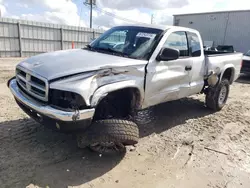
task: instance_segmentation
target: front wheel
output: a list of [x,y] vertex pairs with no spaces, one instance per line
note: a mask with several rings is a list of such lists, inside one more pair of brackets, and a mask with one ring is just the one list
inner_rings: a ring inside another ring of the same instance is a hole
[[222,109],[225,105],[227,101],[229,93],[230,85],[229,81],[227,79],[223,79],[222,81],[215,86],[213,87],[208,88],[208,91],[206,95],[206,106],[211,109],[215,111],[218,111]]
[[100,120],[93,123],[84,133],[77,136],[78,147],[83,148],[87,146],[94,151],[98,152],[99,153],[110,153],[121,152],[125,151],[125,146],[128,145],[133,145],[137,143],[138,143],[139,137],[139,130],[137,125],[133,122],[125,120],[113,119],[108,119],[106,120]]

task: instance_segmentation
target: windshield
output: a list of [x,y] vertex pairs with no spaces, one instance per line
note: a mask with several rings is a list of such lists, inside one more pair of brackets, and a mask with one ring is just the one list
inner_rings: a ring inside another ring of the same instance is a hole
[[101,36],[92,42],[87,48],[97,51],[114,55],[118,55],[131,58],[140,59],[148,59],[150,54],[154,49],[157,41],[160,37],[163,30],[150,28],[141,27],[133,26],[122,26],[118,27],[114,27],[106,32]]

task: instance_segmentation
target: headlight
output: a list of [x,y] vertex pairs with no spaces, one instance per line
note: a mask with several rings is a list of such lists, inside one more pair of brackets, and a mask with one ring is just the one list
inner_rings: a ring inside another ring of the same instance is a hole
[[49,104],[58,108],[60,108],[64,110],[71,111],[78,109],[82,109],[86,108],[86,104],[83,98],[79,94],[67,91],[58,90],[54,89],[50,89],[49,94]]

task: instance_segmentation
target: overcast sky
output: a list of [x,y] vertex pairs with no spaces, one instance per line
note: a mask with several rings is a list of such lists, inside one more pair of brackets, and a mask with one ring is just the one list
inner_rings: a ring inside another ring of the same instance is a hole
[[[153,20],[155,24],[167,24],[172,25],[173,19],[172,15],[175,14],[190,13],[214,11],[235,10],[250,9],[250,1],[244,0],[97,0],[97,6],[94,10],[93,15],[93,23],[95,28],[102,28],[106,29],[115,25],[126,24],[136,22],[150,23],[152,13],[154,16]],[[89,26],[89,8],[83,4],[83,0],[0,0],[1,17],[8,17],[33,20],[38,21],[79,26]],[[118,18],[111,16],[97,10],[97,8],[119,16]],[[127,19],[126,21],[119,18],[119,17]]]

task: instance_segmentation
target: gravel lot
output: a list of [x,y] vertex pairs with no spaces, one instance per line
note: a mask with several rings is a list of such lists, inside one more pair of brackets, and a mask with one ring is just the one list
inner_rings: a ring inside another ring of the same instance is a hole
[[204,96],[202,95],[163,104],[141,113],[142,122],[140,128],[141,139],[135,150],[127,147],[127,153],[123,155],[111,156],[99,155],[88,150],[77,149],[74,136],[51,131],[29,119],[17,106],[6,85],[6,81],[14,75],[14,66],[21,59],[0,59],[0,103],[1,107],[0,116],[0,141],[1,145],[0,160],[0,188],[42,187],[57,188],[72,187],[83,188],[87,187],[124,188],[132,187],[139,188],[169,188],[202,188],[206,187],[219,188],[233,188],[237,187],[250,188],[250,77],[242,77],[232,85],[228,104],[221,112],[213,113],[204,107]]

